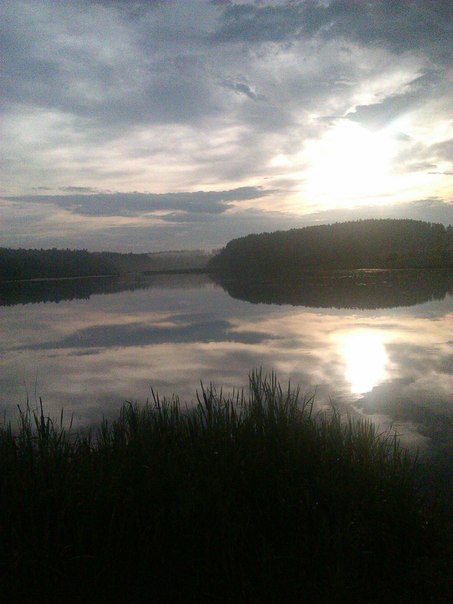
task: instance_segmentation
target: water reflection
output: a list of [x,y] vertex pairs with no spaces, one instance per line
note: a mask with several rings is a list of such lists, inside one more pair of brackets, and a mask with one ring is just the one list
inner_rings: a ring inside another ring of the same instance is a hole
[[390,308],[420,304],[432,300],[443,300],[448,293],[453,294],[453,274],[447,270],[381,270],[369,269],[371,270],[309,272],[305,272],[296,280],[249,280],[233,279],[221,276],[212,277],[233,297],[254,303],[285,304],[323,308],[348,308],[367,309]]
[[273,336],[250,330],[235,331],[231,323],[224,320],[203,320],[199,318],[190,320],[184,317],[174,316],[158,323],[154,318],[152,323],[142,322],[114,323],[85,327],[56,340],[50,340],[20,347],[17,349],[39,350],[80,349],[119,347],[132,347],[154,345],[166,343],[183,344],[181,343],[228,341],[239,343],[257,344],[265,339],[273,338]]
[[325,308],[350,308],[371,309],[413,305],[432,300],[440,300],[453,293],[453,276],[450,271],[441,269],[417,270],[372,270],[305,272],[296,280],[243,280],[217,275],[210,276],[201,274],[157,275],[132,274],[115,277],[89,277],[81,279],[60,279],[14,282],[0,282],[0,306],[48,302],[59,302],[73,300],[87,300],[95,295],[161,288],[192,288],[196,285],[203,286],[212,281],[222,286],[230,296],[253,303],[286,304]]
[[57,302],[76,300],[89,300],[93,295],[118,293],[125,291],[134,291],[162,287],[181,288],[192,287],[196,284],[202,285],[207,283],[208,277],[201,274],[180,274],[172,275],[158,274],[151,276],[137,273],[111,277],[112,276],[59,279],[42,279],[12,282],[13,281],[0,282],[0,306],[10,306],[18,304],[34,304],[44,302]]
[[[300,384],[302,393],[316,392],[319,405],[333,401],[354,413],[365,415],[386,427],[393,424],[407,442],[439,448],[446,445],[451,434],[453,410],[451,402],[453,360],[451,350],[451,299],[446,295],[451,285],[445,273],[435,271],[430,275],[391,275],[387,271],[379,277],[376,272],[338,275],[340,283],[354,283],[352,290],[361,294],[347,294],[348,286],[339,285],[341,296],[335,299],[331,275],[319,278],[324,292],[315,298],[314,286],[307,286],[305,294],[299,283],[292,287],[297,296],[285,301],[279,288],[279,304],[271,304],[266,288],[263,295],[269,304],[253,304],[230,296],[206,276],[151,277],[116,292],[118,281],[113,280],[104,293],[92,293],[87,298],[61,302],[3,306],[0,311],[2,329],[0,370],[0,413],[15,414],[17,404],[24,404],[28,396],[32,403],[41,396],[50,412],[57,416],[62,406],[78,425],[98,422],[103,415],[114,416],[124,400],[145,401],[150,395],[150,386],[165,394],[177,393],[190,403],[199,384],[213,382],[227,390],[247,385],[247,372],[259,366],[265,371],[276,370],[281,380]],[[414,304],[407,287],[414,282],[419,283],[425,303]],[[371,291],[386,291],[387,299],[380,292],[373,307],[372,295],[363,293],[369,286]],[[317,307],[292,306],[297,300],[307,303],[323,302]],[[399,307],[384,308],[384,301],[399,301]],[[340,298],[355,308],[341,308]]]
[[383,334],[368,330],[369,331],[353,331],[342,336],[340,342],[341,352],[345,360],[345,376],[351,385],[351,393],[356,394],[362,394],[370,391],[386,379],[388,375],[387,373],[388,357],[386,353]]

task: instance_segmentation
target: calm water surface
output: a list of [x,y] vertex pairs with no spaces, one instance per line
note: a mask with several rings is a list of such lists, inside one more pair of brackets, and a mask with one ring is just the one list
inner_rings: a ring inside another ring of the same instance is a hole
[[281,381],[289,380],[300,385],[302,394],[314,394],[320,407],[334,402],[354,414],[363,414],[384,427],[394,426],[402,436],[402,441],[426,451],[441,450],[450,443],[453,418],[452,281],[444,271],[359,271],[330,274],[308,274],[292,283],[213,280],[208,276],[192,275],[91,279],[0,285],[0,411],[15,417],[17,405],[24,405],[28,397],[33,405],[41,396],[48,413],[57,416],[62,408],[79,425],[89,425],[116,414],[124,400],[144,402],[150,395],[151,386],[161,394],[177,393],[186,402],[193,401],[201,380],[228,391],[246,385],[248,373],[255,368],[274,369]]

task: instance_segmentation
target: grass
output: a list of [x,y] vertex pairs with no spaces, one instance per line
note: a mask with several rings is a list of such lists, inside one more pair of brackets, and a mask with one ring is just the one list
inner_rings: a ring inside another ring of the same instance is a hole
[[96,432],[83,436],[44,415],[43,408],[21,412],[17,431],[7,424],[0,430],[0,592],[7,602],[138,602],[332,603],[447,602],[450,557],[448,523],[439,506],[418,488],[414,463],[392,435],[379,435],[372,423],[342,418],[335,410],[325,415],[313,412],[313,400],[301,398],[297,389],[281,386],[275,377],[252,373],[248,390],[227,397],[213,387],[200,389],[197,406],[190,411],[176,398],[162,399],[154,392],[151,402],[142,407],[126,402],[116,422],[104,421]]

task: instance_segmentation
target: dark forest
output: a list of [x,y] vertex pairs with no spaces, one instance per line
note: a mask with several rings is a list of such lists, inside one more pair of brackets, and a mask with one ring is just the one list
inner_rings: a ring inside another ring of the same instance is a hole
[[360,221],[305,227],[305,228],[250,235],[230,241],[220,253],[211,260],[210,266],[217,271],[238,274],[298,274],[301,270],[314,269],[400,268],[445,268],[453,266],[453,227],[413,220],[374,219]]

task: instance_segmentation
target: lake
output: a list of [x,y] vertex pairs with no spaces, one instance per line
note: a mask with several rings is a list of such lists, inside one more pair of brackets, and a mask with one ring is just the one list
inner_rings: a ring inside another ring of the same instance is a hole
[[33,407],[41,396],[46,412],[57,417],[63,407],[66,418],[73,416],[76,426],[89,426],[116,415],[124,400],[144,402],[151,397],[151,387],[161,395],[178,394],[182,400],[193,403],[201,382],[208,386],[210,382],[227,392],[247,385],[249,371],[261,367],[265,373],[274,369],[281,381],[299,385],[302,395],[314,395],[320,409],[334,404],[355,415],[364,415],[384,428],[394,427],[405,445],[419,448],[422,453],[443,451],[451,445],[453,415],[452,308],[453,278],[444,270],[365,271],[307,273],[290,282],[223,279],[206,275],[141,275],[0,284],[1,351],[0,410],[8,417],[17,417],[17,405],[24,407],[28,398]]

